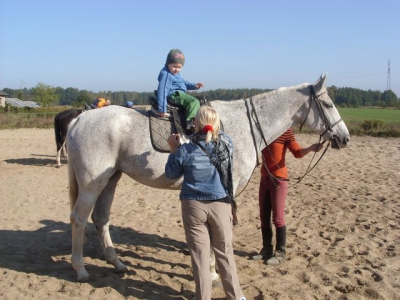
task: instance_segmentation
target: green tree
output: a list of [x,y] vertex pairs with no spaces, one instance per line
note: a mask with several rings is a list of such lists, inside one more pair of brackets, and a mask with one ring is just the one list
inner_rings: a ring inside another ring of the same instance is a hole
[[76,100],[80,94],[80,93],[79,89],[70,87],[69,87],[65,89],[65,94],[64,92],[65,97],[59,102],[63,105],[72,105]]
[[329,97],[330,97],[333,102],[335,102],[336,98],[336,92],[338,88],[334,85],[330,86],[332,87],[327,88]]
[[81,90],[83,91],[80,91],[78,96],[77,97],[72,103],[73,106],[75,107],[79,107],[83,108],[85,105],[86,104],[90,105],[92,101],[92,99],[90,95],[86,90]]
[[382,95],[382,99],[386,104],[386,106],[392,107],[396,106],[396,105],[398,101],[397,95],[391,90],[386,90]]
[[60,87],[56,87],[55,90],[55,94],[58,95],[59,95],[58,101],[59,103],[57,104],[63,105],[64,97],[65,99],[65,92],[64,88]]
[[24,97],[23,90],[19,90],[17,93],[17,98],[23,100],[24,100]]
[[43,83],[38,83],[35,88],[32,89],[33,99],[33,101],[35,101],[45,107],[50,106],[52,103],[57,102],[60,96],[55,93],[55,89],[50,86]]

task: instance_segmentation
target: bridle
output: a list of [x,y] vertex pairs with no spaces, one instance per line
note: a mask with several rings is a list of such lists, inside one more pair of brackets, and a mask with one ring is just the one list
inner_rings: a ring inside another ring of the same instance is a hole
[[[316,104],[318,108],[322,118],[325,125],[325,131],[319,136],[321,137],[327,133],[328,131],[331,132],[333,131],[333,127],[343,121],[342,118],[341,118],[332,124],[331,124],[329,120],[326,116],[325,112],[322,106],[321,100],[318,98],[322,95],[326,93],[326,91],[318,95],[317,96],[312,85],[309,85],[308,87],[310,91],[310,104],[306,115],[301,125],[299,130],[301,131],[301,130],[307,119],[309,113],[311,109],[313,100]],[[331,139],[333,138],[332,136]]]
[[[310,91],[310,104],[306,115],[299,129],[300,131],[305,123],[312,106],[312,102],[315,102],[325,126],[325,130],[319,137],[319,145],[323,144],[327,141],[325,140],[321,142],[322,138],[328,132],[333,132],[333,127],[343,121],[342,118],[340,118],[332,124],[327,117],[325,111],[322,106],[323,106],[319,97],[325,93],[326,91],[318,95],[316,94],[312,85],[309,85],[308,87]],[[312,162],[316,155],[315,151],[314,154],[303,176],[299,177],[296,184],[300,182],[307,174],[309,174],[320,161],[325,154],[331,144],[331,141],[337,139],[337,136],[331,135],[330,139],[327,144],[323,152],[315,164],[311,167]],[[336,142],[338,145],[340,143]]]
[[[318,144],[321,145],[327,141],[325,140],[322,141],[323,137],[327,132],[333,132],[333,127],[343,121],[341,117],[338,121],[335,121],[332,125],[326,115],[319,97],[325,93],[326,91],[318,95],[317,96],[312,85],[308,86],[310,93],[310,104],[306,115],[301,125],[299,130],[301,130],[306,121],[311,109],[313,101],[315,102],[317,106],[324,123],[325,127],[325,131],[319,136],[319,140]],[[247,113],[250,124],[253,141],[256,151],[257,161],[257,165],[260,164],[259,160],[258,149],[255,136],[254,131],[252,120],[253,119],[256,129],[259,131],[260,135],[266,146],[269,149],[266,139],[260,124],[254,104],[252,98],[250,98],[250,102],[252,109],[248,108],[248,104],[246,101]],[[335,136],[331,136],[331,137],[319,159],[312,166],[312,162],[315,158],[316,152],[314,154],[303,176],[299,177],[294,185],[299,183],[303,178],[311,172],[320,161],[325,154],[328,149],[330,145],[332,140],[337,138]],[[279,179],[271,174],[271,173],[265,164],[263,155],[262,154],[263,163],[271,178],[276,180],[272,180],[278,189],[278,187],[274,181]]]

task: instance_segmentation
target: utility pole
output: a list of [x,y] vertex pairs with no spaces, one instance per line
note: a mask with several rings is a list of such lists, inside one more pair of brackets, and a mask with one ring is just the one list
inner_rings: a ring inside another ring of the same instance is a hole
[[391,86],[390,73],[390,58],[388,61],[388,66],[387,81],[387,91],[391,90]]

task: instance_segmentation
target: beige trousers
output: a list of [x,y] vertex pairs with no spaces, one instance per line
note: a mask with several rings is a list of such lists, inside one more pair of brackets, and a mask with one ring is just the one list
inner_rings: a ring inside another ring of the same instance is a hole
[[181,200],[182,215],[187,243],[191,256],[194,280],[196,285],[196,300],[210,300],[211,296],[212,284],[210,272],[210,245],[214,251],[216,261],[225,293],[228,300],[239,300],[243,295],[238,278],[232,243],[232,217],[231,204],[223,202],[213,201]]

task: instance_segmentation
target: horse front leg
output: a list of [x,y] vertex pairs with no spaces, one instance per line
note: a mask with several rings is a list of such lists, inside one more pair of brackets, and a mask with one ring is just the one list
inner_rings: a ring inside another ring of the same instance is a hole
[[114,265],[117,272],[123,272],[127,270],[127,268],[119,259],[115,251],[110,234],[109,229],[110,213],[116,187],[119,180],[121,178],[122,172],[118,171],[110,178],[108,185],[103,189],[95,205],[92,215],[92,219],[97,231],[106,261]]
[[89,274],[86,270],[84,266],[83,253],[83,245],[85,241],[85,235],[88,217],[94,205],[96,197],[92,195],[85,193],[80,192],[79,196],[73,209],[70,216],[71,225],[72,233],[72,254],[71,259],[72,265],[74,269],[77,273],[77,281],[85,281],[89,278]]

